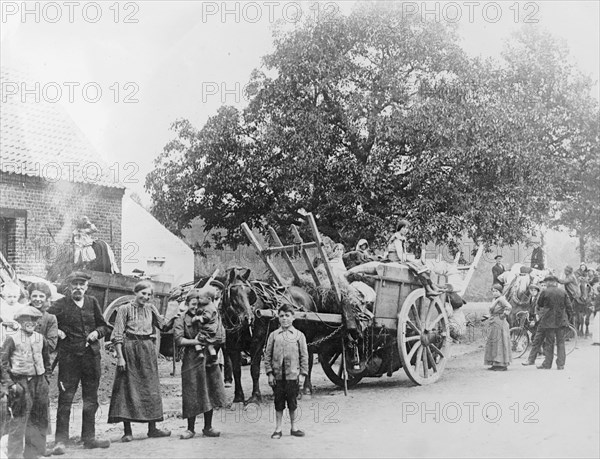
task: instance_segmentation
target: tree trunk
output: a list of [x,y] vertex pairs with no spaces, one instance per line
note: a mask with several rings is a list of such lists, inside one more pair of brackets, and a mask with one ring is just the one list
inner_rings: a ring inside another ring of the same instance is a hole
[[586,262],[585,257],[585,236],[581,231],[579,234],[579,245],[580,259],[580,263]]

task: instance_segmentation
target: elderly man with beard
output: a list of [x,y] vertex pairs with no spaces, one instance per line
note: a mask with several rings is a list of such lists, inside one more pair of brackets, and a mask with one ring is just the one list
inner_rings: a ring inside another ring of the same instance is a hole
[[48,311],[57,317],[59,332],[59,372],[58,377],[59,395],[54,449],[53,454],[60,455],[65,453],[65,445],[69,438],[69,424],[73,399],[80,382],[82,386],[83,413],[81,438],[85,449],[109,447],[110,441],[95,438],[95,417],[98,406],[98,390],[101,373],[99,340],[110,333],[110,326],[106,323],[97,300],[93,297],[85,295],[90,276],[82,272],[73,272],[67,279],[69,287],[67,296],[57,301]]

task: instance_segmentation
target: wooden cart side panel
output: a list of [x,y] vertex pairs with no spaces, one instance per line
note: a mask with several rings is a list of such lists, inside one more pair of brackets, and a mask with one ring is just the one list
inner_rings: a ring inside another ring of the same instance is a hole
[[[139,280],[135,278],[130,277],[119,274],[111,274],[93,271],[86,271],[91,277],[87,294],[95,297],[98,301],[103,311],[115,300],[123,296],[132,295],[133,289]],[[165,314],[168,306],[168,299],[171,288],[170,283],[155,281],[151,281],[154,287],[154,303],[161,314]]]
[[380,275],[374,277],[376,280],[376,298],[373,311],[376,319],[380,318],[396,320],[399,312],[409,294],[422,286],[407,268],[387,267],[384,265],[379,271]]
[[[95,271],[86,271],[91,277],[89,284],[120,291],[127,292],[126,294],[130,294],[135,286],[139,281],[138,279],[120,274],[112,274]],[[172,285],[169,283],[157,281],[150,281],[153,285],[155,295],[169,294]]]

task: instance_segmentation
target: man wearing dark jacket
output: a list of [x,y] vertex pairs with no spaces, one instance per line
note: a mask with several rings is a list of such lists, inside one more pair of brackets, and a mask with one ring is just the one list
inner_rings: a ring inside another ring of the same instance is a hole
[[83,413],[81,438],[85,448],[107,448],[111,443],[107,440],[95,439],[95,417],[98,406],[98,390],[101,373],[99,340],[110,333],[110,326],[106,323],[96,298],[85,295],[90,276],[82,272],[74,272],[67,279],[69,286],[69,294],[56,302],[47,311],[57,317],[59,332],[59,369],[58,378],[59,394],[56,426],[54,455],[64,454],[66,444],[69,438],[69,425],[72,403],[80,381],[82,386]]
[[566,361],[565,342],[565,333],[573,313],[572,305],[568,295],[564,290],[557,288],[558,280],[555,276],[549,275],[544,280],[548,287],[540,293],[538,301],[538,306],[541,312],[540,321],[538,325],[539,329],[543,332],[545,341],[544,346],[544,355],[545,359],[538,369],[551,369],[554,355],[554,342],[556,339],[557,351],[557,369],[563,370]]
[[498,278],[501,274],[505,272],[505,268],[502,264],[502,255],[498,255],[494,257],[494,258],[496,262],[497,263],[492,266],[492,270],[493,278],[492,285],[495,284],[499,284],[504,287],[504,282],[503,282]]

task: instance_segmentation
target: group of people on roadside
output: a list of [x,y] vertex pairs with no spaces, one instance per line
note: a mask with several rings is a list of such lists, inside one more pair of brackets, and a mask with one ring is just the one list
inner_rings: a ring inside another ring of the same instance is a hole
[[[599,283],[598,276],[594,270],[588,269],[584,262],[576,272],[568,264],[564,270],[564,276],[559,278],[553,274],[546,275],[539,283],[528,282],[529,298],[529,317],[535,328],[531,350],[526,361],[521,364],[525,366],[535,365],[536,358],[542,351],[545,359],[537,369],[551,369],[556,345],[556,366],[558,370],[564,370],[566,361],[565,338],[570,323],[572,323],[575,312],[574,307],[583,301],[584,283],[586,294]],[[490,307],[489,331],[484,358],[484,362],[492,371],[506,371],[508,366],[512,362],[511,345],[508,318],[513,307],[505,296],[507,285],[503,282],[503,275],[506,271],[502,263],[502,255],[496,255],[496,263],[492,268],[493,281],[492,292],[494,299]],[[527,275],[532,270],[521,267],[521,275]]]
[[[113,329],[105,320],[96,297],[86,295],[90,278],[85,272],[74,272],[67,279],[67,295],[50,305],[51,292],[44,282],[29,285],[29,304],[18,303],[19,293],[11,286],[3,290],[2,320],[3,340],[1,355],[1,384],[3,408],[10,409],[13,418],[3,424],[3,434],[8,433],[7,453],[9,458],[32,457],[64,454],[70,442],[69,429],[73,399],[81,383],[83,404],[81,440],[84,449],[108,448],[111,441],[96,437],[95,426],[101,370],[100,340],[110,336],[117,352],[117,365],[108,416],[108,423],[124,423],[123,443],[133,441],[132,422],[148,423],[147,435],[152,438],[169,436],[171,432],[156,426],[163,418],[155,339],[157,330],[173,327],[176,344],[184,349],[182,378],[183,396],[183,414],[188,420],[188,428],[180,437],[187,440],[195,435],[195,417],[204,414],[203,436],[216,437],[220,435],[212,426],[212,410],[225,404],[225,393],[220,368],[215,357],[218,348],[224,340],[224,332],[218,316],[216,289],[208,288],[190,290],[186,300],[187,308],[167,323],[152,303],[153,285],[148,281],[138,282],[134,289],[135,299],[119,307]],[[54,365],[58,365],[58,404],[54,448],[46,449],[46,438],[48,430],[49,392],[48,385]]]
[[[527,361],[523,365],[533,365],[543,343],[544,346],[544,360],[538,369],[551,369],[554,357],[554,347],[556,342],[557,355],[556,364],[558,370],[563,370],[566,362],[565,343],[565,335],[570,319],[573,314],[572,304],[565,290],[559,288],[556,276],[548,275],[540,285],[531,285],[530,290],[535,309],[539,318],[531,352]],[[508,366],[512,362],[511,341],[507,318],[513,308],[503,294],[503,287],[499,284],[495,284],[491,287],[494,299],[490,307],[489,332],[485,349],[484,362],[492,371],[506,371]]]
[[[8,434],[7,454],[9,458],[35,457],[65,454],[70,442],[69,429],[73,399],[80,383],[83,402],[81,440],[84,449],[109,448],[110,441],[96,436],[95,421],[99,405],[98,392],[102,370],[100,340],[110,338],[116,350],[117,362],[107,423],[123,423],[122,443],[134,441],[132,423],[147,423],[147,437],[156,438],[171,436],[171,432],[157,425],[164,420],[157,359],[156,330],[166,331],[172,328],[175,342],[182,353],[182,413],[187,422],[187,428],[179,437],[184,441],[196,436],[196,417],[203,415],[202,436],[219,437],[221,433],[213,428],[213,409],[225,406],[226,400],[223,378],[217,356],[225,340],[225,333],[218,310],[222,285],[216,281],[201,288],[194,288],[186,295],[185,304],[171,320],[167,322],[152,303],[153,287],[151,281],[140,281],[133,287],[134,299],[118,308],[113,327],[107,323],[95,297],[86,294],[90,278],[85,272],[75,272],[66,278],[66,296],[50,304],[51,293],[46,283],[36,283],[29,286],[29,304],[19,303],[21,292],[8,285],[3,291],[2,317],[1,386],[2,413],[10,413],[11,420],[3,418],[1,435]],[[291,436],[300,437],[305,433],[295,427],[295,412],[300,380],[308,374],[308,352],[304,335],[293,327],[294,311],[284,305],[279,311],[280,328],[269,335],[265,367],[275,394],[276,429],[271,438],[280,439],[283,411],[287,404],[292,422]],[[49,382],[55,365],[58,365],[58,404],[54,445],[52,449],[47,448],[46,441],[49,424]]]

